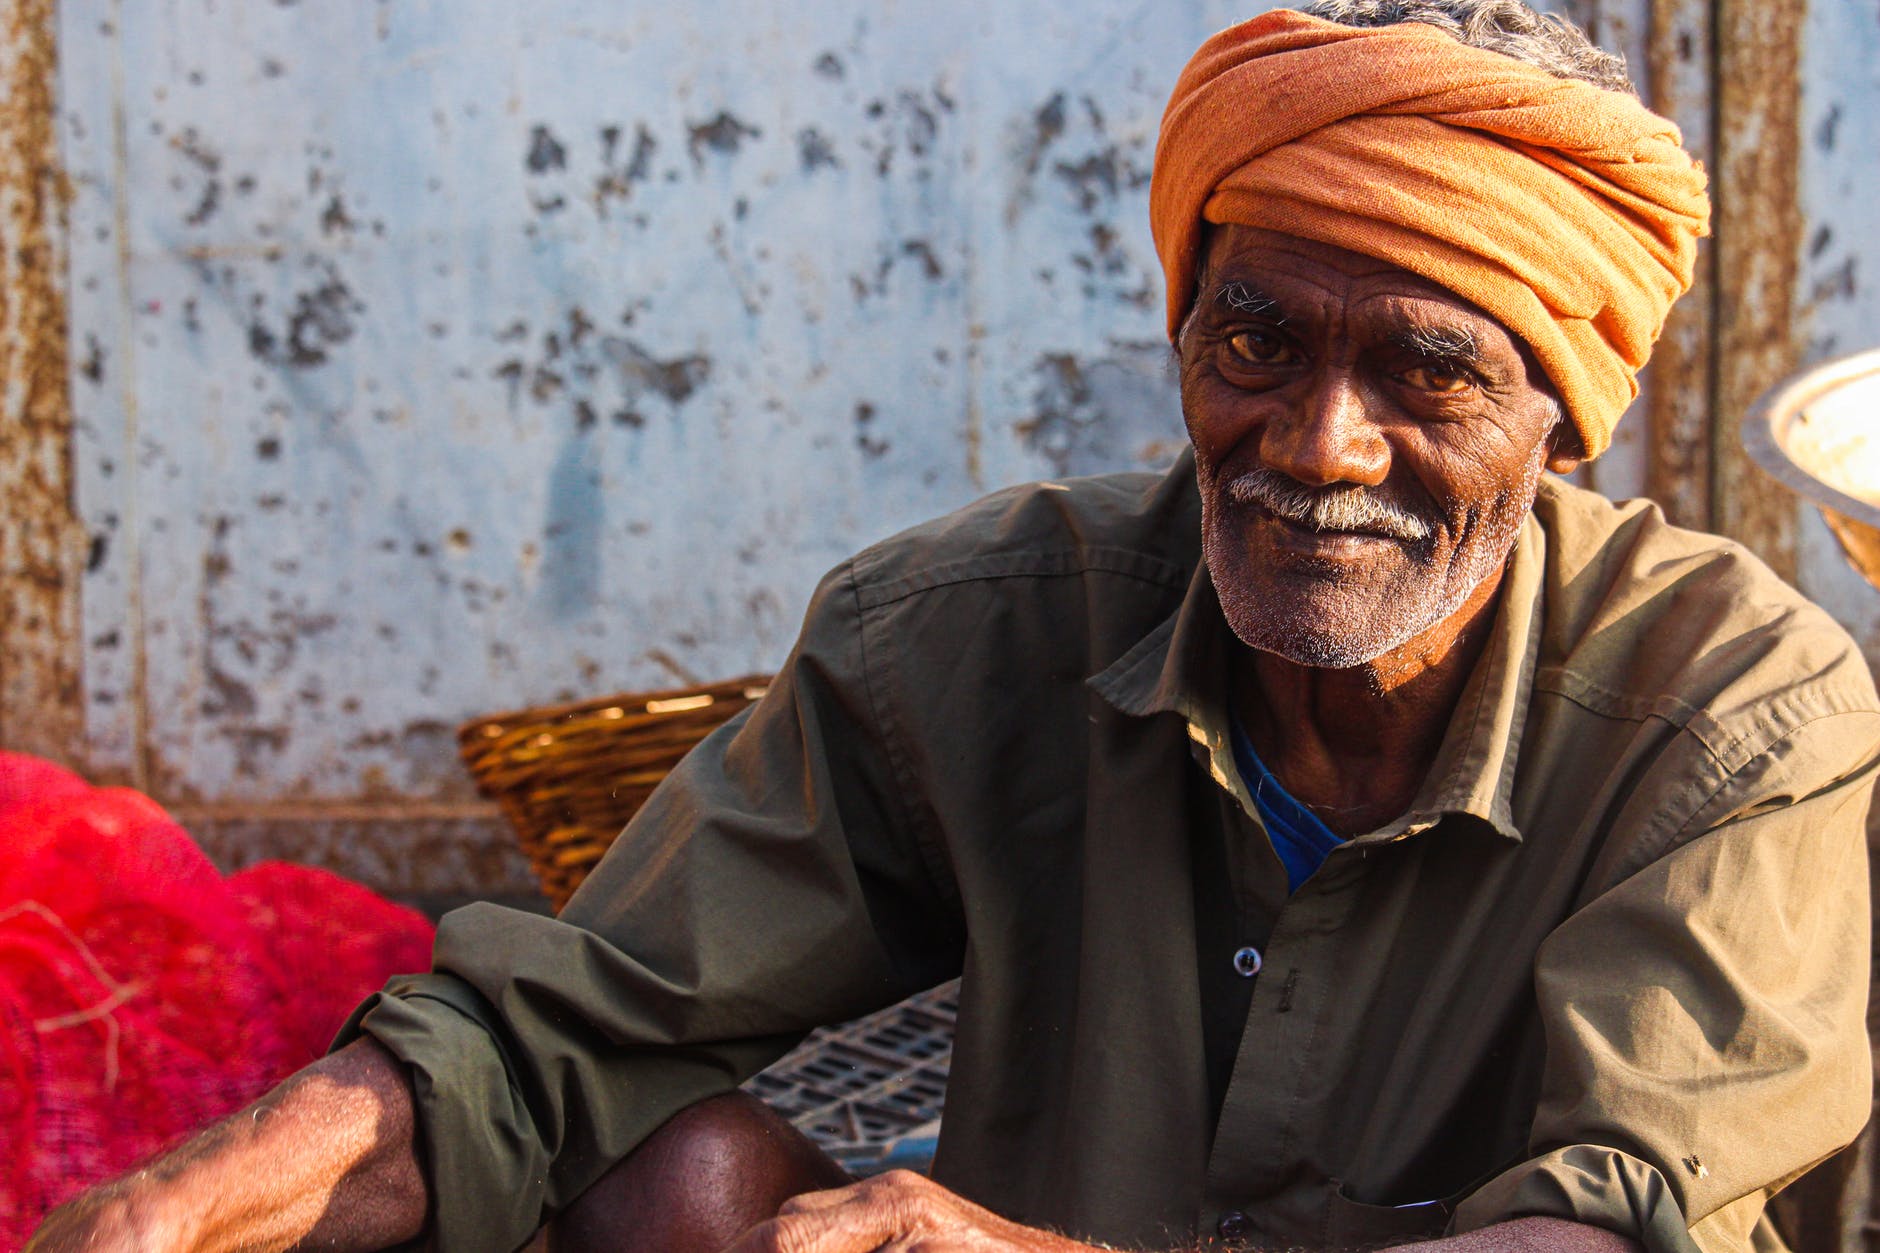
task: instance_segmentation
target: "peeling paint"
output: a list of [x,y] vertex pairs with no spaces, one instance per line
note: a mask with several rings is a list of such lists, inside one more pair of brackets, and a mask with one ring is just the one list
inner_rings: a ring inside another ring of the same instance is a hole
[[1056,92],[1033,113],[1029,130],[1025,138],[1021,159],[1024,174],[1029,177],[1037,173],[1045,153],[1064,134],[1066,123],[1066,98],[1063,92]]
[[1091,154],[1074,163],[1061,161],[1054,164],[1053,173],[1072,189],[1080,209],[1087,214],[1104,201],[1113,201],[1123,189],[1138,190],[1148,185],[1150,173],[1147,168],[1137,166],[1117,147],[1112,145],[1097,153]]
[[1719,132],[1715,170],[1717,305],[1715,312],[1717,347],[1713,377],[1715,526],[1744,543],[1790,581],[1796,574],[1796,502],[1788,493],[1773,491],[1736,441],[1734,428],[1755,398],[1796,370],[1802,357],[1796,335],[1797,281],[1806,223],[1798,198],[1800,183],[1801,36],[1806,0],[1717,0],[1717,108],[1729,125]]
[[901,90],[890,99],[879,98],[869,101],[864,110],[865,117],[875,124],[872,133],[863,138],[860,146],[874,157],[876,177],[886,177],[892,169],[896,152],[905,151],[915,162],[930,155],[938,139],[942,116],[953,111],[954,101],[937,85],[927,91]]
[[1182,443],[1179,420],[1167,407],[1169,350],[1163,342],[1113,345],[1110,355],[1089,359],[1068,353],[1043,353],[1034,364],[1033,413],[1013,426],[1027,447],[1045,459],[1057,476],[1090,474],[1132,465],[1159,465]]
[[[1182,438],[1159,325],[1160,276],[1145,227],[1146,174],[1171,75],[1202,37],[1250,11],[1210,0],[1169,9],[1117,0],[939,9],[838,2],[736,31],[718,11],[666,7],[603,33],[577,3],[544,0],[518,42],[500,0],[406,9],[364,2],[245,9],[188,3],[114,6],[115,30],[65,5],[60,135],[74,174],[68,378],[83,509],[59,557],[87,569],[81,624],[52,650],[84,650],[84,715],[65,738],[106,742],[128,776],[143,745],[158,794],[191,801],[215,836],[345,858],[395,877],[398,841],[467,792],[434,728],[492,708],[774,666],[818,573],[870,540],[1016,479],[1165,463]],[[1704,275],[1667,330],[1611,484],[1650,483],[1681,520],[1708,517],[1712,450],[1730,439],[1714,313],[1739,290]],[[1710,0],[1567,0],[1570,10],[1633,51],[1634,74],[1701,148],[1712,126]],[[1743,239],[1747,248],[1793,247],[1794,352],[1824,352],[1868,327],[1875,256],[1854,210]],[[1824,186],[1857,161],[1864,95],[1823,91],[1792,130]],[[1749,174],[1713,157],[1720,192],[1738,197]],[[338,852],[367,827],[396,831],[367,852]],[[1732,264],[1758,308],[1771,276]],[[1755,109],[1742,142],[1769,134]]]
[[352,338],[358,317],[365,309],[336,270],[329,265],[322,267],[316,286],[294,295],[292,307],[280,323],[272,324],[258,313],[248,325],[247,339],[249,354],[272,365],[304,369],[325,365],[332,351]]
[[535,125],[531,130],[529,150],[525,158],[525,167],[530,174],[539,175],[566,168],[566,149],[546,125]]
[[634,187],[650,178],[652,161],[658,150],[657,140],[643,123],[635,126],[632,150],[623,163],[619,158],[618,152],[622,131],[618,125],[603,126],[600,133],[603,171],[596,179],[591,199],[598,215],[606,218],[614,202],[625,202],[631,197]]
[[[183,215],[183,224],[194,227],[203,225],[213,217],[220,205],[222,186],[220,175],[221,157],[203,141],[194,128],[187,128],[180,134],[171,138],[170,145],[193,169],[200,184],[195,205]],[[182,187],[183,179],[173,180],[173,186]]]
[[884,456],[892,449],[890,442],[873,434],[872,430],[877,414],[876,406],[866,401],[858,401],[854,407],[853,420],[856,428],[855,443],[866,458],[873,460]]
[[347,210],[342,196],[335,191],[320,215],[320,227],[322,234],[330,236],[351,234],[358,228],[358,224]]
[[841,169],[842,164],[828,137],[814,126],[799,129],[797,140],[800,165],[804,173],[812,173],[820,168]]
[[762,130],[747,123],[728,112],[722,111],[707,121],[687,126],[687,148],[695,165],[703,164],[705,148],[726,155],[736,154],[746,140],[762,137]]
[[711,374],[711,358],[701,355],[690,355],[661,360],[630,339],[610,336],[602,339],[602,354],[618,368],[631,396],[648,389],[676,405],[683,404]]
[[104,380],[106,352],[94,334],[87,334],[84,356],[77,366],[80,376],[92,384],[101,384]]

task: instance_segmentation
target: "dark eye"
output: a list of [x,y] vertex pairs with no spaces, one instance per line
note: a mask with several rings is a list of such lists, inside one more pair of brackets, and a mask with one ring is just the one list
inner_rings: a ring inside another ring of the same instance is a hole
[[1263,366],[1271,366],[1289,364],[1296,360],[1296,354],[1290,344],[1280,336],[1266,330],[1246,330],[1230,336],[1227,342],[1231,350],[1244,361]]
[[1468,389],[1473,383],[1472,378],[1462,369],[1435,363],[1424,363],[1403,371],[1400,377],[1411,386],[1421,390],[1439,394],[1455,394]]

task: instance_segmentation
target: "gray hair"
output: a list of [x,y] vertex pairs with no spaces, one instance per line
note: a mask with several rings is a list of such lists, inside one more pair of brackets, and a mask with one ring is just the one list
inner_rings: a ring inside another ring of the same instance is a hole
[[1467,45],[1503,54],[1562,78],[1583,81],[1605,89],[1638,95],[1629,77],[1623,57],[1599,48],[1576,25],[1556,15],[1539,13],[1519,0],[1306,0],[1291,7],[1316,17],[1352,27],[1376,27],[1414,21],[1434,26]]

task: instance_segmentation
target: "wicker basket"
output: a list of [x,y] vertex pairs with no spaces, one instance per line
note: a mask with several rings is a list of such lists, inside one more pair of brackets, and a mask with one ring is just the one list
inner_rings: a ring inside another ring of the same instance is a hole
[[707,686],[611,696],[577,703],[497,714],[466,723],[458,732],[460,754],[483,796],[496,802],[515,829],[547,896],[558,911],[658,783],[706,735],[762,695],[769,676],[756,675]]

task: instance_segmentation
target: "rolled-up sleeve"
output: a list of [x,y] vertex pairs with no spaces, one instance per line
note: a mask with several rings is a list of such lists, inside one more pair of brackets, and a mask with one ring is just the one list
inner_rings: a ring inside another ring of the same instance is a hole
[[1535,985],[1548,1048],[1542,1089],[1526,1160],[1498,1175],[1461,1202],[1452,1227],[1458,1232],[1521,1216],[1557,1216],[1619,1231],[1655,1250],[1746,1250],[1767,1197],[1855,1138],[1869,1116],[1872,1065],[1865,1028],[1870,935],[1865,825],[1880,744],[1880,714],[1853,710],[1812,720],[1774,740],[1739,766],[1687,788],[1689,816],[1660,848],[1637,848],[1615,882],[1568,918],[1544,943],[1535,962]]
[[958,973],[961,945],[952,892],[934,848],[913,831],[895,758],[872,704],[854,589],[846,566],[823,581],[796,648],[762,701],[705,740],[663,783],[557,919],[478,904],[453,912],[440,923],[432,973],[398,978],[355,1011],[338,1043],[370,1035],[402,1061],[413,1082],[423,1152],[434,1195],[433,1235],[442,1249],[512,1250],[675,1112],[703,1098],[730,1090],[818,1026],[879,1008]]

